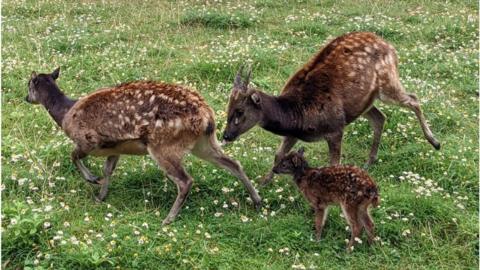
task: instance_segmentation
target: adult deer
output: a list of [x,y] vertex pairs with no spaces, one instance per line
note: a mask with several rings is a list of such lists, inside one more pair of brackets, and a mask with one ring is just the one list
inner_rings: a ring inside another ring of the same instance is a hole
[[[212,110],[200,95],[184,86],[150,81],[138,81],[126,83],[114,87],[101,89],[78,100],[69,99],[55,83],[59,76],[58,68],[52,74],[37,74],[33,72],[28,84],[29,90],[26,101],[30,103],[43,105],[55,121],[75,144],[75,149],[70,156],[84,179],[90,183],[102,185],[97,200],[103,201],[107,195],[110,178],[121,155],[150,155],[158,165],[177,186],[178,190],[177,197],[163,224],[171,223],[178,214],[191,188],[194,179],[183,169],[182,159],[188,152],[228,170],[244,183],[257,209],[261,204],[261,199],[239,163],[224,154],[216,139],[214,115]],[[102,179],[92,174],[82,161],[87,155],[102,156],[107,157],[104,167],[104,175]]]
[[[274,165],[300,140],[311,142],[325,138],[329,146],[330,164],[334,165],[340,163],[342,138],[344,127],[362,115],[368,119],[374,131],[372,147],[366,165],[372,164],[376,159],[385,117],[381,111],[372,104],[376,99],[406,107],[414,111],[421,125],[425,137],[436,149],[440,149],[440,144],[434,137],[421,110],[419,102],[415,95],[406,92],[399,79],[397,54],[394,47],[373,33],[365,32],[354,32],[338,37],[329,43],[306,64],[290,78],[279,96],[271,96],[250,86],[251,69],[243,79],[241,69],[235,79],[228,106],[228,121],[223,136],[224,141],[229,142],[234,140],[257,124],[269,131],[284,137],[281,145],[276,153]],[[265,177],[263,183],[268,183],[272,178],[273,174],[271,170]]]

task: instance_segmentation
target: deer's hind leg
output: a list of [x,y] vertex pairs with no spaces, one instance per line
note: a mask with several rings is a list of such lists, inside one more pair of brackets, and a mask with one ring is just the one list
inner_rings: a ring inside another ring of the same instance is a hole
[[77,144],[77,146],[71,154],[71,157],[73,162],[77,168],[84,179],[91,184],[95,184],[98,185],[99,183],[100,177],[93,175],[87,167],[83,164],[82,159],[84,159],[88,154],[89,150],[85,150],[80,147]]
[[374,230],[375,226],[373,221],[368,210],[369,204],[365,204],[360,206],[359,213],[359,218],[368,236],[368,242],[371,246],[374,242],[375,236]]
[[380,92],[379,99],[385,102],[397,104],[403,107],[409,108],[415,113],[418,120],[421,126],[424,135],[427,140],[435,149],[439,150],[441,146],[434,136],[430,129],[429,125],[428,125],[421,109],[420,104],[415,94],[407,93],[400,82],[397,78],[393,78],[388,86],[384,86]]
[[191,188],[193,181],[192,177],[185,171],[182,165],[182,160],[184,153],[184,149],[177,149],[173,147],[148,146],[147,149],[152,158],[156,161],[160,168],[166,173],[168,178],[174,182],[177,186],[178,193],[176,199],[167,216],[162,223],[164,225],[169,224],[174,221],[186,199]]
[[110,177],[115,169],[119,159],[119,155],[115,155],[111,156],[108,156],[107,160],[105,161],[104,168],[103,173],[104,171],[104,178],[98,182],[101,184],[101,188],[99,194],[95,197],[98,202],[104,201],[108,193],[108,189],[110,181]]
[[371,109],[366,112],[363,116],[368,119],[371,126],[374,134],[371,149],[367,163],[364,165],[367,167],[371,165],[375,162],[377,158],[378,150],[385,121],[385,115],[377,108],[374,105]]
[[346,203],[342,203],[341,206],[343,213],[344,214],[346,219],[350,226],[351,232],[351,237],[347,245],[347,251],[352,251],[356,241],[360,240],[361,231],[363,226],[359,218],[359,206],[357,205],[353,205]]
[[251,198],[256,208],[259,209],[261,208],[261,199],[252,183],[246,175],[241,166],[239,162],[231,158],[224,154],[214,134],[210,135],[206,135],[201,138],[193,148],[192,153],[196,156],[209,162],[217,166],[225,169],[242,181],[242,182],[248,191]]

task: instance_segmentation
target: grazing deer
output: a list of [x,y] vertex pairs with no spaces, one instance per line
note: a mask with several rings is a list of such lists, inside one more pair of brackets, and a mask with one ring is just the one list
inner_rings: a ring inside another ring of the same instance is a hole
[[[386,116],[373,104],[377,98],[384,102],[397,104],[409,108],[415,112],[427,140],[438,150],[441,145],[434,137],[421,111],[419,102],[415,95],[405,92],[398,75],[396,50],[375,34],[366,32],[355,32],[338,37],[328,44],[305,65],[290,78],[279,96],[272,96],[248,86],[252,71],[242,80],[242,68],[238,73],[235,79],[229,102],[227,124],[223,136],[224,142],[231,142],[257,124],[269,131],[284,137],[281,145],[276,153],[274,164],[290,151],[299,139],[308,142],[317,141],[324,137],[328,144],[331,165],[339,164],[341,155],[341,146],[344,127],[362,115],[369,120],[374,132],[373,142],[366,167],[375,161]],[[273,176],[271,170],[264,178],[263,184],[269,183]]]
[[[29,83],[29,90],[26,102],[43,105],[55,121],[75,143],[76,147],[71,156],[74,163],[85,180],[94,184],[100,184],[101,188],[96,200],[103,201],[107,195],[109,182],[121,154],[134,155],[150,155],[178,187],[178,195],[169,213],[162,224],[171,223],[177,215],[189,192],[193,181],[182,165],[182,160],[185,154],[191,151],[195,156],[213,163],[218,166],[226,169],[241,180],[246,187],[256,207],[260,207],[261,199],[238,162],[226,156],[217,142],[215,131],[214,113],[199,94],[183,86],[149,81],[138,81],[126,83],[110,88],[101,89],[77,101],[67,98],[55,83],[60,74],[58,68],[52,74],[40,74],[32,73]],[[81,161],[88,155],[106,156],[103,180],[92,174]]]
[[293,179],[300,190],[315,211],[315,219],[316,239],[320,240],[323,227],[327,216],[328,206],[331,204],[340,204],[342,210],[351,230],[351,237],[346,249],[350,251],[355,241],[359,241],[362,229],[363,228],[367,231],[369,245],[373,243],[375,237],[374,232],[374,224],[368,209],[371,206],[378,207],[380,199],[376,185],[366,172],[354,166],[342,166],[338,165],[333,167],[313,168],[310,167],[304,157],[304,151],[302,147],[298,152],[293,152],[283,157],[278,164],[273,167],[273,172],[277,174],[286,174],[293,175]]

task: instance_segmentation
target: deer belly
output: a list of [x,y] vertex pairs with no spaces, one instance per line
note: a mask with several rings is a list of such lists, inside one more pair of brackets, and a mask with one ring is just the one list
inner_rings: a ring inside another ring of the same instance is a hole
[[88,154],[95,156],[100,156],[123,155],[144,155],[148,154],[147,147],[142,141],[138,140],[130,140],[126,141],[120,142],[110,147],[104,147],[95,149]]

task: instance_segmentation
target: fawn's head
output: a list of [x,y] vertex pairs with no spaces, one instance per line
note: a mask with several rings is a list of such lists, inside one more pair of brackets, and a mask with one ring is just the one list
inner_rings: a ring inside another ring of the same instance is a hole
[[55,82],[58,77],[60,72],[60,68],[56,68],[51,74],[38,74],[34,71],[32,72],[31,77],[28,83],[28,94],[25,99],[29,103],[34,104],[38,104],[46,101],[48,97],[52,91],[58,92],[58,87]]
[[298,150],[298,152],[293,151],[288,154],[281,159],[274,167],[272,171],[276,174],[294,174],[298,172],[302,172],[304,169],[308,167],[308,163],[304,157],[304,149],[303,147]]
[[247,74],[243,79],[242,77],[243,65],[236,76],[231,93],[227,111],[227,125],[223,134],[223,138],[225,142],[229,142],[233,141],[241,135],[249,130],[253,127],[260,121],[261,115],[260,113],[261,109],[260,105],[261,101],[259,94],[255,89],[249,86],[251,75],[251,69],[248,70]]

